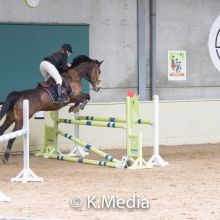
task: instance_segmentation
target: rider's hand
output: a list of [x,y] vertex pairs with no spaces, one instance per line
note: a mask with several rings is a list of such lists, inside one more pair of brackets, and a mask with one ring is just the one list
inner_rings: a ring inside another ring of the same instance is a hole
[[67,66],[70,67],[73,65],[71,63],[67,63]]

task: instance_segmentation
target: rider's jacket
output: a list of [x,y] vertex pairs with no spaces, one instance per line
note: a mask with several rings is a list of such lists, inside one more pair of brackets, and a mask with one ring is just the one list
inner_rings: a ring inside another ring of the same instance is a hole
[[68,67],[67,65],[67,61],[68,55],[60,52],[56,52],[44,58],[44,60],[45,60],[49,62],[55,66],[60,73],[67,71]]

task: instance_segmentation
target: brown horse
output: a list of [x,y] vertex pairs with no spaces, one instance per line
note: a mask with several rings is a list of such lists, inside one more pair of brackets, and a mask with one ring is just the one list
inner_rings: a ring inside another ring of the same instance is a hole
[[[4,134],[4,133],[9,127],[12,123],[16,123],[12,131],[16,131],[22,129],[23,123],[23,100],[28,98],[29,102],[29,118],[33,117],[33,114],[39,111],[49,111],[58,110],[70,103],[75,103],[75,105],[70,107],[69,112],[76,112],[85,107],[90,98],[90,94],[85,94],[81,92],[81,79],[83,78],[89,81],[92,86],[94,91],[98,92],[101,87],[100,72],[100,66],[102,62],[96,61],[98,60],[93,60],[86,56],[82,55],[77,57],[73,60],[72,65],[67,72],[62,74],[63,78],[68,82],[72,90],[72,93],[67,102],[58,104],[53,102],[51,98],[47,92],[43,88],[39,87],[33,89],[16,92],[11,92],[7,97],[1,109],[0,114],[0,121],[6,113],[6,117],[4,122],[0,128],[0,135]],[[7,148],[4,154],[3,161],[6,164],[8,161],[15,138],[9,140],[8,143]]]

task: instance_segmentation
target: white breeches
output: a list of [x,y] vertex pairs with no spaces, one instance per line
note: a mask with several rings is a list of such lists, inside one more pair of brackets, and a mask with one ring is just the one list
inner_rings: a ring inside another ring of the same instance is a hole
[[62,79],[58,71],[54,65],[47,61],[42,61],[40,64],[40,70],[43,76],[45,81],[49,79],[51,75],[51,77],[56,81],[56,84],[61,84],[62,86]]

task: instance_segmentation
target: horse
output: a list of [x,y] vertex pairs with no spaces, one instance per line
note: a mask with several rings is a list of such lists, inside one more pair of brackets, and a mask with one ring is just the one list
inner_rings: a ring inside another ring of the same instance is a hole
[[[6,115],[5,119],[3,123],[0,127],[0,135],[4,134],[5,131],[14,123],[15,123],[13,131],[21,130],[23,126],[23,100],[28,98],[29,102],[29,120],[33,115],[33,114],[39,111],[51,111],[58,110],[71,103],[75,103],[75,105],[70,107],[68,112],[76,112],[84,108],[90,99],[90,95],[85,93],[80,92],[82,88],[81,81],[83,78],[89,81],[94,91],[97,92],[100,90],[101,86],[100,73],[100,66],[103,61],[94,60],[84,55],[80,55],[73,60],[69,68],[66,72],[61,74],[63,79],[67,81],[72,90],[71,95],[65,103],[54,103],[49,95],[46,90],[39,86],[35,88],[21,91],[20,92],[14,91],[9,94],[4,102],[0,112],[0,120],[2,120],[3,116]],[[11,151],[15,138],[8,141],[7,148],[3,156],[2,160],[4,164],[7,164],[10,156]]]

